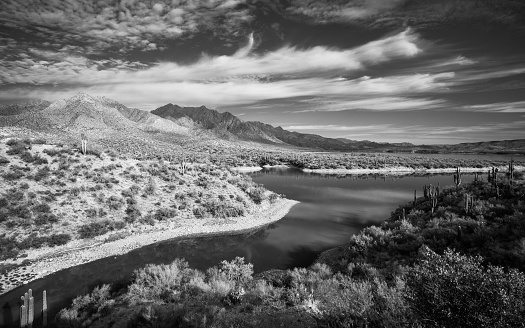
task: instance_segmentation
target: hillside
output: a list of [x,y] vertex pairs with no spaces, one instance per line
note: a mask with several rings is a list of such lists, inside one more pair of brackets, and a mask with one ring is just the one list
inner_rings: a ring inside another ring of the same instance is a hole
[[[50,273],[63,268],[123,252],[161,240],[189,234],[244,229],[266,224],[284,215],[283,210],[288,209],[295,204],[251,182],[250,178],[210,163],[184,161],[140,160],[128,158],[112,151],[100,152],[88,147],[88,154],[82,154],[78,149],[58,144],[50,144],[46,140],[35,138],[20,139],[12,135],[0,135],[0,270],[3,274],[0,285],[0,294],[44,272]],[[71,250],[86,248],[87,253],[80,256]],[[50,263],[44,259],[54,257],[58,252],[63,255]]]
[[312,134],[306,134],[284,130],[280,127],[274,127],[270,125],[255,121],[245,122],[228,112],[221,113],[203,106],[199,107],[181,107],[170,103],[154,110],[150,113],[166,118],[172,118],[189,117],[203,128],[214,131],[218,136],[231,138],[235,137],[239,139],[265,143],[269,143],[286,144],[299,147],[328,150],[341,151],[346,151],[383,148],[388,145],[365,141],[364,142],[328,138]]

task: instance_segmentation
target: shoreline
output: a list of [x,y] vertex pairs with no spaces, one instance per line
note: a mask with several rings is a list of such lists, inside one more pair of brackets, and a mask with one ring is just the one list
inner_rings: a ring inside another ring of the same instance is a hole
[[[400,166],[396,167],[373,169],[365,169],[361,168],[355,169],[320,169],[296,168],[306,173],[325,174],[346,174],[350,175],[367,174],[378,174],[401,175],[417,174],[436,173],[455,173],[457,168],[415,168]],[[244,173],[257,172],[266,169],[292,169],[295,167],[287,165],[276,165],[272,166],[268,165],[264,165],[263,167],[257,166],[252,166],[234,167],[230,169]],[[460,167],[461,173],[485,173],[492,169],[492,167],[484,167],[480,168],[472,167]],[[497,166],[498,172],[501,173],[506,173],[508,170],[507,166]],[[514,167],[516,171],[525,171],[525,166],[517,165]]]
[[[432,168],[428,169],[426,168],[416,169],[408,167],[403,167],[398,167],[375,169],[307,169],[305,168],[301,170],[306,173],[329,174],[365,174],[386,173],[394,175],[398,174],[400,175],[418,173],[455,173],[457,168]],[[485,173],[493,167],[474,168],[476,167],[460,167],[461,173]],[[507,172],[507,166],[498,166],[499,173],[503,173]],[[525,167],[523,166],[515,166],[516,171],[524,171]]]
[[103,241],[110,236],[100,236],[89,241],[76,240],[63,247],[47,248],[28,251],[28,256],[22,259],[31,261],[28,265],[21,264],[17,267],[3,274],[0,281],[0,296],[18,287],[56,272],[106,257],[122,255],[137,248],[178,238],[195,238],[203,236],[211,236],[225,234],[237,234],[256,229],[281,220],[299,201],[284,199],[277,200],[273,205],[266,201],[253,212],[241,217],[222,219],[211,218],[203,219],[180,220],[176,222],[169,222],[157,226],[150,230],[144,229],[137,233],[129,235],[122,239],[107,242]]

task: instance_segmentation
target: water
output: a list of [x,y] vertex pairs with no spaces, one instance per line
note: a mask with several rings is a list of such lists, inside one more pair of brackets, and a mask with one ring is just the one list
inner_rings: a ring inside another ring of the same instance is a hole
[[[34,290],[36,314],[40,311],[42,290],[46,288],[51,319],[62,307],[69,306],[74,297],[85,293],[98,285],[109,283],[123,285],[130,281],[133,271],[149,263],[170,263],[176,258],[185,258],[193,268],[204,269],[216,265],[223,260],[230,260],[239,255],[254,264],[255,273],[274,268],[283,269],[310,265],[321,251],[346,243],[351,236],[365,227],[383,222],[398,205],[413,201],[414,189],[421,197],[423,185],[430,184],[445,186],[453,184],[453,177],[448,175],[409,176],[401,177],[363,176],[328,176],[304,173],[293,169],[270,169],[251,174],[253,180],[271,190],[301,202],[293,208],[286,217],[269,227],[248,233],[187,239],[181,238],[141,248],[124,255],[103,259],[61,271],[18,288],[0,297],[0,327],[16,326],[20,296],[30,288]],[[463,174],[463,183],[473,180],[473,175]]]

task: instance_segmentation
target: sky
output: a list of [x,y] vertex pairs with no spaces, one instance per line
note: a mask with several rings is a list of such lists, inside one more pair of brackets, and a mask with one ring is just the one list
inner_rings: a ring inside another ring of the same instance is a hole
[[34,99],[56,100],[68,98],[81,91],[96,96],[106,96],[129,107],[151,110],[169,103],[185,106],[205,106],[222,111],[228,111],[246,121],[256,120],[293,131],[317,134],[328,137],[385,142],[410,142],[416,144],[444,144],[525,138],[525,0],[286,0],[151,0],[0,0],[0,104],[19,103]]

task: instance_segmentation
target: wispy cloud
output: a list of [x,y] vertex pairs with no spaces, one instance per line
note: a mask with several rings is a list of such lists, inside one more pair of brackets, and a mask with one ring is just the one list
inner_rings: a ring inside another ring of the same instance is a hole
[[[32,95],[52,99],[69,93],[80,88],[95,93],[101,93],[119,100],[125,98],[128,104],[175,101],[187,104],[205,104],[213,106],[251,103],[263,100],[305,96],[340,96],[346,99],[352,95],[411,93],[438,91],[449,86],[454,73],[426,74],[372,78],[367,76],[356,79],[333,78],[334,73],[351,72],[381,63],[415,56],[421,51],[417,45],[418,36],[408,29],[406,31],[347,50],[324,47],[315,47],[308,49],[285,47],[261,55],[253,54],[254,38],[251,34],[246,45],[230,56],[204,56],[194,63],[185,65],[165,61],[148,67],[142,63],[111,59],[92,60],[80,55],[63,54],[31,48],[26,52],[20,53],[15,60],[0,59],[0,66],[8,68],[0,72],[0,81],[4,84],[23,84],[68,86],[60,91],[44,89],[32,91]],[[388,99],[398,109],[403,103],[402,99]],[[413,105],[430,105],[436,101],[420,101]],[[356,105],[364,104],[364,100],[354,100]],[[380,109],[377,104],[370,109]],[[14,94],[10,92],[11,99]]]
[[463,109],[468,111],[487,112],[495,112],[514,113],[518,113],[525,112],[525,101],[520,101],[516,102],[504,102],[476,105],[463,106]]

